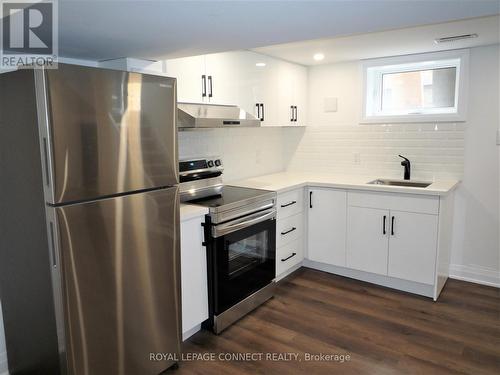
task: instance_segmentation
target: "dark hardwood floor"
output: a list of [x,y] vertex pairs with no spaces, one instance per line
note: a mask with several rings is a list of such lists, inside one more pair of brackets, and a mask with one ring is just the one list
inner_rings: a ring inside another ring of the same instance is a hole
[[[217,359],[219,353],[296,353],[298,360],[224,361],[182,361],[176,374],[432,374],[500,374],[500,289],[453,280],[449,279],[437,303],[425,298],[314,270],[302,268],[281,282],[275,297],[217,336],[205,331],[199,332],[184,344],[184,353],[214,353]],[[349,355],[351,359],[343,363],[331,361],[306,361],[306,353]]]

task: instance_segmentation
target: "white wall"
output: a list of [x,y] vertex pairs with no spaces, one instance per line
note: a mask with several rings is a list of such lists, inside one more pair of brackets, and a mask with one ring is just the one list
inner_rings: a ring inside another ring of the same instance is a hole
[[[358,125],[361,114],[361,62],[352,62],[313,67],[309,71],[309,127],[296,146],[296,150],[287,163],[289,170],[316,170],[321,172],[362,174],[384,177],[401,177],[403,172],[396,154],[403,153],[413,161],[413,177],[421,179],[455,178],[463,180],[456,193],[456,208],[451,272],[456,277],[500,285],[499,204],[499,158],[494,137],[499,126],[499,58],[498,45],[471,49],[470,65],[469,115],[467,123],[447,124],[365,125]],[[326,97],[338,97],[338,111],[334,113],[324,113],[324,101]],[[360,162],[355,161],[358,153]]]
[[466,125],[465,138],[464,178],[456,194],[455,222],[451,272],[458,277],[500,285],[499,205],[500,191],[499,177],[500,169],[496,140],[496,133],[499,126],[499,50],[498,46],[475,48],[471,50],[471,71],[468,120]]

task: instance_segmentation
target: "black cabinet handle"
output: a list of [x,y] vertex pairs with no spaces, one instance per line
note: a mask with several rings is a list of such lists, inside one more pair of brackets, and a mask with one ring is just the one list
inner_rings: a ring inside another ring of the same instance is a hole
[[311,208],[313,208],[312,203],[312,196],[313,192],[312,191],[309,193],[310,207]]
[[396,217],[392,216],[391,223],[391,235],[393,236],[395,235],[394,228],[395,218]]
[[206,89],[206,75],[202,75],[202,97],[206,97],[207,96]]
[[256,117],[259,119],[261,119],[260,110],[260,103],[256,103],[257,112]]
[[294,106],[290,106],[291,112],[291,117],[290,121],[293,122],[294,120]]
[[283,259],[280,260],[283,262],[284,262],[288,260],[297,255],[295,252],[293,253],[288,257]]
[[285,235],[290,233],[296,230],[297,229],[296,227],[292,227],[290,230],[283,232],[281,232],[281,235]]
[[208,96],[211,98],[213,95],[212,78],[212,76],[208,76],[209,87],[209,91]]
[[294,107],[295,109],[294,121],[297,122],[298,116],[298,107],[296,106]]
[[297,203],[296,201],[292,201],[288,203],[280,206],[282,207],[280,208],[283,208],[293,205]]
[[387,234],[386,233],[386,220],[387,218],[385,214],[383,217],[383,235]]
[[264,108],[264,103],[262,103],[260,104],[261,108],[261,115],[260,119],[261,121],[265,121]]

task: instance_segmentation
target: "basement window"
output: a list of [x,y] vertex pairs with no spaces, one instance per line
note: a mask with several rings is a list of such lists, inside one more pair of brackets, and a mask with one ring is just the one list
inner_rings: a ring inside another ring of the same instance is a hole
[[468,51],[450,51],[430,54],[406,56],[368,61],[364,65],[364,114],[361,123],[435,122],[440,121],[465,121],[465,112],[468,60]]

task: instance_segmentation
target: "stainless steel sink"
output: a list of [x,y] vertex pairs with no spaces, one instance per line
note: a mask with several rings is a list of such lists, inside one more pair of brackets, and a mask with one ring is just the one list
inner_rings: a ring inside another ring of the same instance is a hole
[[418,188],[425,188],[431,185],[433,183],[429,182],[405,181],[399,180],[381,179],[378,179],[368,182],[368,184],[380,185],[391,186],[411,187]]

